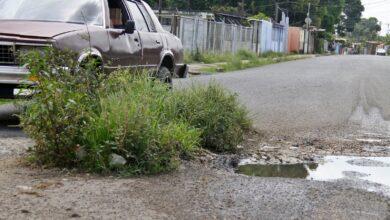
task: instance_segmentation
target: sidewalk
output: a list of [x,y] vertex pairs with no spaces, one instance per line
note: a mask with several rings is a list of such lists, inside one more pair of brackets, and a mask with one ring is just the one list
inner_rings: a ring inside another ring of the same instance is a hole
[[[205,71],[205,69],[215,68],[217,71],[218,72],[224,72],[222,68],[222,66],[226,65],[228,63],[226,62],[220,62],[218,63],[207,64],[205,63],[197,63],[189,64],[189,74],[193,75],[212,74]],[[300,54],[302,55],[296,55],[286,56],[289,58],[293,60],[305,59],[309,58],[313,58],[318,56],[320,55],[304,55]],[[246,63],[251,62],[248,60],[242,60],[242,63]],[[282,57],[275,57],[277,58],[272,58],[272,60],[276,60]],[[272,62],[266,65],[274,64],[276,63]],[[270,58],[258,58],[260,59],[264,59],[265,60]],[[289,61],[281,61],[283,62],[287,62],[292,60],[287,60]],[[217,70],[220,69],[220,71]],[[263,66],[265,65],[260,65]]]

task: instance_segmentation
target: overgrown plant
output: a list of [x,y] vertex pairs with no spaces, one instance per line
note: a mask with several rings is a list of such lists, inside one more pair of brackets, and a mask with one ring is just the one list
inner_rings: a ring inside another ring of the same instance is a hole
[[100,104],[101,110],[95,117],[95,119],[87,133],[85,139],[86,143],[85,148],[87,160],[91,163],[90,168],[99,164],[103,168],[108,167],[110,158],[108,156],[113,153],[122,157],[126,160],[126,167],[121,170],[131,174],[152,174],[164,172],[175,169],[178,165],[180,156],[190,156],[193,151],[198,147],[200,130],[192,127],[184,120],[180,120],[175,116],[176,99],[172,92],[164,84],[147,77],[134,75],[127,71],[123,71],[112,74],[105,84],[105,88],[102,88],[100,95]]
[[97,172],[119,171],[128,174],[155,174],[169,171],[177,168],[181,158],[188,158],[200,146],[219,152],[234,151],[243,138],[243,134],[250,124],[246,111],[238,102],[236,96],[227,92],[218,85],[196,86],[182,90],[170,90],[166,85],[144,73],[137,74],[128,70],[119,70],[108,76],[96,75],[96,63],[90,62],[84,63],[82,68],[75,60],[75,54],[50,49],[43,53],[36,51],[22,56],[21,60],[27,63],[32,75],[39,80],[33,97],[22,106],[24,110],[20,116],[22,125],[26,133],[37,142],[32,152],[36,161],[49,166],[76,168]]
[[77,149],[83,142],[82,132],[89,127],[90,123],[93,119],[92,113],[99,111],[98,82],[95,75],[91,74],[92,63],[84,66],[86,68],[80,68],[77,62],[76,56],[73,52],[67,51],[60,51],[52,49],[48,49],[45,51],[33,51],[27,54],[21,54],[20,59],[22,63],[27,63],[31,74],[30,78],[39,79],[39,83],[34,86],[34,98],[21,107],[25,109],[20,116],[22,126],[25,132],[36,141],[36,145],[34,149],[34,155],[41,163],[46,164],[64,167],[71,167],[75,166],[79,163],[79,159],[77,155]]
[[177,107],[178,115],[193,126],[197,128],[201,129],[201,143],[203,147],[218,152],[233,152],[237,150],[237,146],[242,142],[244,133],[249,129],[251,124],[249,119],[247,110],[239,103],[238,103],[236,95],[232,94],[228,92],[216,83],[212,83],[207,86],[200,86],[194,85],[190,88],[178,94],[178,98]]

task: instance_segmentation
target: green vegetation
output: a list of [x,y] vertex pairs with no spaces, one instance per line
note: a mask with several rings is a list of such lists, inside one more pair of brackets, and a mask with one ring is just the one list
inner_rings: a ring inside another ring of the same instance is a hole
[[268,52],[263,54],[259,57],[256,53],[250,51],[244,50],[240,50],[237,54],[229,53],[208,53],[210,52],[202,53],[198,51],[197,51],[193,53],[189,52],[185,53],[185,63],[189,64],[196,63],[201,63],[210,64],[227,62],[230,60],[246,60],[262,58],[274,58],[288,56],[287,54],[282,53]]
[[36,141],[36,145],[34,149],[34,155],[41,164],[65,167],[73,167],[80,163],[80,158],[78,154],[79,146],[84,143],[84,139],[83,135],[90,127],[90,123],[94,120],[93,115],[99,112],[100,109],[97,90],[99,85],[96,79],[89,69],[79,69],[75,59],[75,55],[70,52],[61,52],[54,50],[48,50],[43,54],[36,51],[21,56],[22,62],[28,63],[32,75],[39,78],[40,82],[35,88],[38,92],[35,94],[33,99],[21,104],[24,111],[21,115],[21,124],[28,135]]
[[260,12],[258,13],[257,14],[250,17],[249,18],[249,19],[260,20],[268,20],[271,18],[267,16],[263,13],[261,12]]
[[[241,1],[233,0],[215,0],[211,1],[197,0],[186,1],[180,0],[163,0],[162,9],[186,11],[208,11],[220,13],[226,13],[246,17],[252,17],[260,19],[265,19],[268,17],[275,19],[275,10],[277,6],[286,13],[290,19],[290,26],[295,26],[302,27],[305,23],[305,19],[307,15],[309,2],[311,4],[310,11],[310,16],[313,21],[312,25],[327,30],[323,37],[334,34],[335,30],[342,36],[349,32],[353,32],[355,24],[359,22],[364,8],[361,0],[299,0],[291,1],[269,0],[245,0]],[[158,8],[158,0],[152,0],[147,2],[156,9]],[[281,18],[281,10],[279,10],[278,18]]]
[[291,61],[296,60],[307,58],[307,56],[303,56],[297,55],[299,56],[288,56],[273,58],[260,58],[242,62],[238,60],[231,60],[227,62],[227,64],[216,65],[218,66],[216,67],[211,67],[205,68],[201,71],[203,72],[210,73],[222,72],[226,72],[239,70],[257,67],[283,62]]
[[193,85],[190,89],[188,89],[182,92],[177,95],[178,99],[176,106],[178,115],[193,126],[201,130],[201,145],[208,149],[219,152],[234,152],[238,144],[242,143],[244,132],[250,128],[250,122],[248,118],[248,112],[238,103],[236,95],[227,93],[223,88],[214,83],[213,83],[206,87]]
[[227,53],[221,54],[205,53],[201,53],[197,52],[192,54],[187,52],[185,61],[188,63],[196,63],[215,64],[201,69],[200,68],[200,72],[211,73],[232,71],[267,65],[282,62],[290,61],[294,60],[307,58],[309,56],[303,55],[292,55],[280,53],[271,52],[265,53],[259,56],[253,52],[244,50],[240,50],[237,54]]
[[100,105],[101,111],[97,114],[93,116],[93,121],[89,124],[89,128],[85,132],[83,148],[87,152],[85,160],[88,168],[95,168],[98,163],[98,171],[114,168],[109,166],[110,162],[109,155],[114,154],[119,155],[126,160],[125,172],[132,174],[154,174],[169,171],[175,169],[179,163],[179,157],[182,155],[189,156],[199,144],[201,131],[193,127],[186,121],[176,117],[176,99],[164,84],[152,80],[146,77],[140,76],[133,76],[127,71],[114,73],[107,81],[105,87],[100,94]]
[[380,23],[377,18],[371,17],[369,18],[362,18],[360,22],[356,24],[356,25],[352,34],[354,38],[358,41],[374,41],[378,40],[379,35],[377,34],[381,31],[381,27]]
[[214,64],[215,63],[225,62],[230,59],[235,59],[233,58],[238,57],[232,53],[208,53],[210,52],[202,53],[198,51],[197,51],[193,53],[189,52],[186,52],[184,58],[185,63],[189,64],[196,63]]
[[11,99],[0,99],[0,105],[12,103],[14,101]]
[[90,63],[79,69],[73,53],[47,50],[44,55],[34,52],[23,56],[22,60],[28,63],[32,74],[38,77],[40,82],[36,88],[39,92],[30,100],[22,103],[21,124],[28,135],[36,141],[36,146],[32,149],[31,160],[46,166],[73,168],[96,172],[120,172],[128,175],[153,174],[174,170],[180,164],[180,158],[190,158],[199,147],[204,147],[217,152],[235,151],[238,145],[242,140],[244,132],[250,127],[247,111],[238,102],[236,97],[214,83],[207,86],[196,86],[182,90],[171,90],[164,84],[145,74],[136,74],[123,69],[104,77],[94,74],[96,65]]

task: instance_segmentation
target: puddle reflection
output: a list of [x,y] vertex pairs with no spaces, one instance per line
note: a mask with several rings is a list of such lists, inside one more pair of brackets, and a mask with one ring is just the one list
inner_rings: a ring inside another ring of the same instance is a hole
[[338,156],[329,156],[324,158],[324,162],[317,164],[306,164],[284,165],[269,165],[247,164],[240,166],[239,167],[237,172],[243,174],[252,176],[269,177],[302,178],[305,179],[323,181],[332,181],[342,179],[352,180],[358,182],[366,181],[390,187],[390,157],[360,157]]
[[316,169],[318,165],[316,164],[305,164],[283,165],[264,165],[246,164],[248,165],[243,165],[238,167],[238,173],[239,173],[251,176],[270,177],[275,177],[296,178],[304,178],[308,177],[310,168],[311,169]]

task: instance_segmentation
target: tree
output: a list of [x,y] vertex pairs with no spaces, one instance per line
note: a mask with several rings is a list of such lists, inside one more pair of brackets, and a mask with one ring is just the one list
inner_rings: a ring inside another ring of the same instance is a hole
[[360,20],[362,15],[363,10],[364,12],[364,7],[361,2],[361,0],[346,0],[345,4],[344,11],[343,11],[346,17],[345,21],[345,25],[344,23],[347,32],[353,32],[356,24],[361,21]]
[[[361,0],[293,0],[291,1],[281,0],[199,0],[163,0],[163,8],[168,9],[174,9],[196,11],[224,12],[238,15],[247,16],[261,15],[263,17],[275,18],[276,7],[278,6],[278,18],[283,11],[290,17],[290,26],[301,26],[305,25],[305,19],[307,16],[309,2],[311,5],[310,12],[310,16],[313,21],[312,25],[324,29],[329,33],[333,34],[335,31],[335,27],[337,27],[339,32],[345,32],[343,29],[348,25],[353,27],[348,30],[353,30],[354,25],[360,20],[361,12],[365,9],[361,4]],[[148,2],[153,6],[158,5],[158,0],[149,0]],[[340,17],[344,13],[346,17]]]
[[390,45],[390,34],[387,34],[384,38],[383,42],[385,43],[383,44]]
[[367,19],[366,18],[362,18],[360,22],[356,24],[354,29],[353,36],[353,37],[359,41],[371,41],[378,40],[378,34],[381,30],[381,26],[379,23],[378,19],[374,17],[371,17]]

